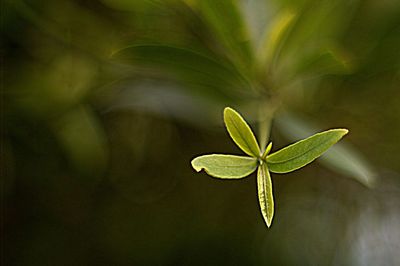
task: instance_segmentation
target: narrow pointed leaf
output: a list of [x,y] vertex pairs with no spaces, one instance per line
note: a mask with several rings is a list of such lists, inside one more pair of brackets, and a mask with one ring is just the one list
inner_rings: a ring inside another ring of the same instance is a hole
[[[349,143],[342,142],[335,145],[326,152],[318,161],[322,164],[334,171],[348,177],[351,177],[368,187],[373,187],[377,182],[378,177],[375,169],[372,163],[367,160],[364,155]],[[306,119],[292,113],[280,113],[279,117],[276,117],[274,125],[276,125],[284,136],[289,139],[294,140],[308,136],[311,132],[315,132],[316,126],[312,124]]]
[[264,39],[259,50],[259,56],[260,60],[263,64],[263,66],[267,67],[271,67],[270,65],[274,58],[278,56],[280,46],[282,46],[285,41],[285,35],[289,34],[291,28],[296,21],[297,14],[291,10],[287,10],[279,13],[275,20],[271,23],[271,28],[266,28],[267,33],[264,33]]
[[241,156],[230,155],[216,154],[206,155],[200,156],[192,160],[191,164],[194,169],[199,173],[203,168],[206,172],[206,173],[214,177],[226,179],[239,179],[247,176],[255,171],[257,167],[257,159],[249,157]]
[[278,173],[285,173],[293,171],[302,167],[310,163],[314,160],[320,156],[334,144],[339,141],[342,137],[348,133],[348,129],[334,129],[326,131],[317,134],[288,146],[268,156],[266,160],[269,168],[271,172]]
[[257,177],[258,193],[259,202],[261,210],[264,220],[268,227],[272,226],[271,225],[274,213],[274,203],[273,196],[272,183],[270,175],[268,169],[267,164],[264,163],[259,166],[258,171]]
[[270,152],[272,148],[272,142],[270,142],[266,148],[261,158],[263,160],[265,159]]
[[260,149],[255,137],[251,129],[244,119],[241,116],[241,115],[231,108],[228,107],[224,109],[224,121],[228,131],[231,137],[236,144],[247,154],[251,156],[256,157],[260,156]]

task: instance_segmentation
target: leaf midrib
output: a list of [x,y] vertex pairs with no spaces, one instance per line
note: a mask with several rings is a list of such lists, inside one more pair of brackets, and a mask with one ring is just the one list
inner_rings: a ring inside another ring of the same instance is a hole
[[246,164],[242,165],[217,165],[217,167],[229,167],[234,168],[234,167],[238,168],[247,166],[251,166],[253,164]]
[[[230,117],[228,118],[233,125],[236,130],[240,136],[244,141],[244,143],[248,150],[252,153],[253,153],[253,151],[247,142],[245,137],[242,134],[241,130],[239,130],[237,126],[232,117]],[[252,154],[253,157],[256,157],[254,156],[256,155]]]
[[265,168],[267,167],[260,166],[263,173],[262,177],[263,193],[264,200],[266,209],[265,210],[267,218],[268,220],[269,216],[268,210],[269,208],[269,202],[267,198],[268,195],[267,194],[266,180],[267,176],[265,175],[267,175],[266,171],[269,171]]
[[323,142],[317,146],[314,147],[306,151],[305,152],[298,155],[285,160],[279,161],[274,161],[276,162],[272,161],[273,162],[268,161],[268,156],[266,160],[269,164],[280,164],[288,162],[296,159],[316,149],[320,146],[325,144],[331,140],[327,140]]

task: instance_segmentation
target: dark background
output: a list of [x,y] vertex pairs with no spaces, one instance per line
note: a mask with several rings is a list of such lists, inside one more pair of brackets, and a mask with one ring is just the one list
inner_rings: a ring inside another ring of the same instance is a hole
[[[1,80],[1,99],[2,265],[399,265],[400,237],[400,85],[400,2],[396,0],[313,1],[267,0],[228,1],[196,0],[6,0],[1,2]],[[235,181],[213,179],[204,173],[196,174],[189,164],[195,156],[208,153],[241,153],[228,136],[223,126],[222,111],[225,106],[231,106],[240,111],[256,132],[265,126],[265,117],[271,117],[271,138],[275,150],[304,137],[329,128],[346,127],[351,133],[323,159],[291,174],[272,174],[276,210],[271,229],[265,226],[258,205],[255,176]]]

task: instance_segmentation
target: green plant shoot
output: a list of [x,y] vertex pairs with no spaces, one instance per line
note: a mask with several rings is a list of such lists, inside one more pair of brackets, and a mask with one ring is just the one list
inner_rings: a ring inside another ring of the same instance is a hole
[[198,173],[203,169],[211,176],[223,179],[238,179],[243,178],[251,174],[257,170],[257,182],[259,203],[262,215],[267,226],[271,226],[274,213],[274,205],[272,183],[270,172],[275,173],[287,173],[298,169],[310,163],[316,159],[348,133],[348,129],[332,129],[319,133],[290,145],[269,155],[272,148],[271,142],[261,151],[255,136],[250,127],[238,112],[228,107],[224,109],[224,119],[225,125],[230,136],[236,144],[247,156],[243,156],[220,154],[212,154],[199,156],[192,160],[191,165]]

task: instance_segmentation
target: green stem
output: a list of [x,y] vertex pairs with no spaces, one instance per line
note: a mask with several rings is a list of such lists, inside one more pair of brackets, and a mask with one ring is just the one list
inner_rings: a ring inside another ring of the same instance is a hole
[[258,117],[259,115],[259,136],[260,146],[262,153],[263,153],[268,141],[270,135],[271,125],[272,127],[273,112],[271,112],[271,108],[267,105],[269,105],[269,101],[263,101],[261,105],[260,104],[259,112]]
[[280,105],[280,101],[278,97],[270,97],[260,102],[261,103],[258,110],[259,132],[259,141],[260,147],[262,154],[263,154],[269,141],[271,128],[272,126],[272,122],[276,111],[279,107]]

